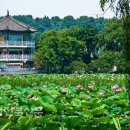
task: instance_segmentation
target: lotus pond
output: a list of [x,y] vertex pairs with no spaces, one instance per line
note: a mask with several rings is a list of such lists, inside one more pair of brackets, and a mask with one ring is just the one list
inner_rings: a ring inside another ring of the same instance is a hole
[[36,74],[32,75],[19,75],[1,76],[0,81],[0,130],[62,130],[130,130],[130,109],[128,105],[128,96],[126,90],[127,81],[126,79],[126,75],[108,74],[95,74],[73,75],[59,75]]

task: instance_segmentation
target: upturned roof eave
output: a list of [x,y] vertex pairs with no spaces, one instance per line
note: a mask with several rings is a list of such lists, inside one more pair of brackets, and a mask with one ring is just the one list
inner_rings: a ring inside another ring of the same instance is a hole
[[19,30],[7,29],[0,29],[0,31],[7,31],[20,32],[28,32],[33,33],[38,31],[26,30]]

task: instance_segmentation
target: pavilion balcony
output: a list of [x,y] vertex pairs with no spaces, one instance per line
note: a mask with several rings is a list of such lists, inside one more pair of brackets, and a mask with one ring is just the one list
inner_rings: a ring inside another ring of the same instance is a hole
[[24,48],[28,47],[31,48],[35,48],[35,42],[31,41],[0,41],[0,48],[10,47],[9,48],[19,47],[22,48],[20,47]]
[[20,55],[16,54],[3,54],[1,55],[0,56],[0,61],[32,61],[32,55],[26,54],[20,54],[22,55],[18,54]]

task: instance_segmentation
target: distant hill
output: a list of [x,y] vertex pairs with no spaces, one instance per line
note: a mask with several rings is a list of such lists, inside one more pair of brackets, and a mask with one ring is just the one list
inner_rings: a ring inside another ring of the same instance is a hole
[[[82,16],[76,19],[72,16],[71,15],[67,16],[65,16],[65,17],[61,19],[60,17],[56,16],[50,18],[47,16],[42,17],[44,18],[38,18],[40,17],[33,18],[33,16],[31,15],[14,15],[16,16],[11,16],[14,18],[24,23],[37,28],[39,32],[34,36],[34,39],[38,39],[36,38],[43,32],[47,30],[54,29],[58,29],[69,28],[75,26],[81,27],[82,26],[92,26],[96,28],[99,33],[104,27],[104,26],[108,20],[109,19],[99,18],[95,18],[86,16]],[[1,17],[0,18],[0,19],[4,17],[3,16]]]
[[16,16],[12,16],[15,18],[18,20],[19,20],[25,23],[35,27],[39,29],[40,31],[44,31],[50,29],[58,29],[69,28],[73,26],[84,26],[88,25],[93,26],[99,30],[100,32],[104,26],[108,20],[109,19],[99,18],[95,18],[86,16],[82,16],[76,19],[72,17],[74,16],[68,15],[70,16],[65,16],[62,20],[60,17],[56,16],[50,18],[47,16],[42,17],[44,18],[33,18],[33,16],[31,15],[20,15]]

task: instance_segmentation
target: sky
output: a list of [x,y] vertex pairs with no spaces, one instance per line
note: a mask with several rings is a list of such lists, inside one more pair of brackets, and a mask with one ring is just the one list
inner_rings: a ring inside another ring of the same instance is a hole
[[[53,16],[58,16],[61,18],[65,17],[63,16],[71,15],[75,18],[77,18],[81,16],[88,16],[97,17],[97,13],[98,15],[98,17],[103,17],[103,13],[101,10],[99,3],[100,0],[0,0],[0,16],[4,16],[7,14],[7,10],[9,10],[11,16],[12,15],[32,15],[34,18],[39,17],[44,17],[45,15],[50,17],[51,18]],[[110,18],[114,16],[113,12],[109,10],[105,13],[104,17],[106,18]]]

